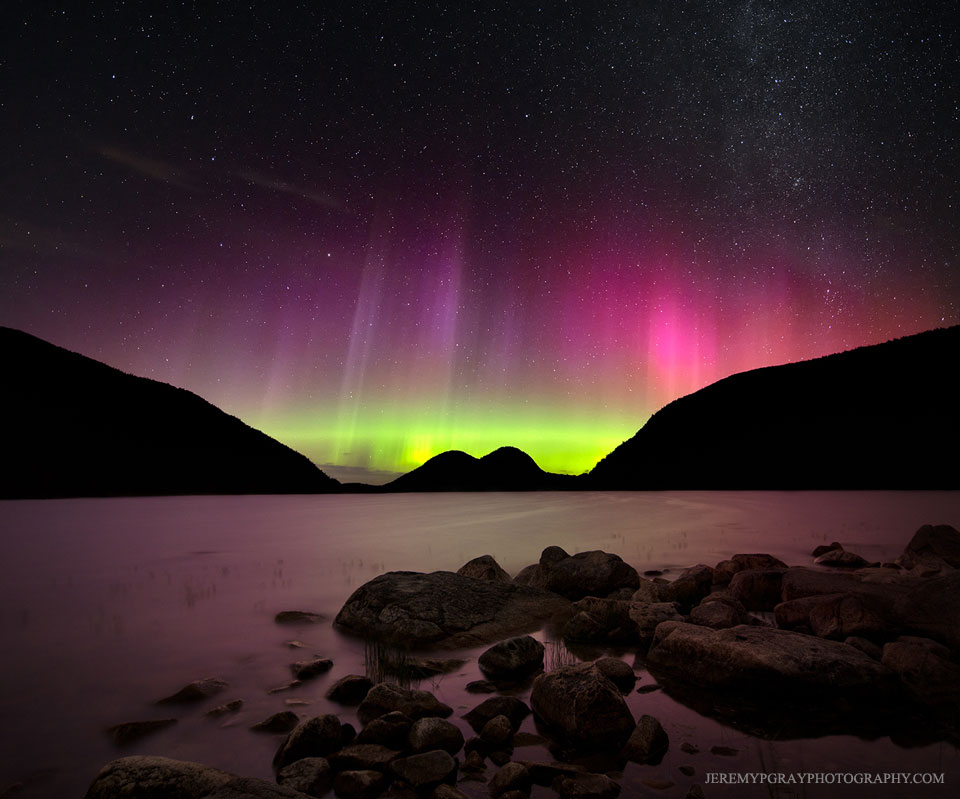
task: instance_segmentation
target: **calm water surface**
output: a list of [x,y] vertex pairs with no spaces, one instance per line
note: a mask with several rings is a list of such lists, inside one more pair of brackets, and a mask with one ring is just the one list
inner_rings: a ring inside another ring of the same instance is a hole
[[[945,523],[960,527],[960,493],[667,492],[659,493],[603,493],[267,497],[188,497],[0,502],[4,558],[0,586],[0,797],[12,786],[20,797],[81,796],[101,765],[119,755],[146,753],[204,762],[246,775],[272,778],[270,762],[280,738],[247,729],[294,698],[311,704],[291,707],[304,717],[330,711],[356,724],[354,711],[328,702],[323,695],[330,683],[345,674],[364,672],[363,643],[335,633],[329,623],[292,629],[274,624],[275,612],[299,608],[333,616],[353,589],[386,570],[455,570],[472,557],[491,553],[510,574],[537,560],[543,547],[556,543],[571,553],[598,548],[617,553],[639,570],[715,563],[737,552],[769,552],[792,564],[809,564],[812,547],[835,539],[871,560],[895,558],[921,523]],[[903,750],[888,739],[869,741],[839,736],[790,742],[764,742],[708,720],[657,692],[627,697],[634,714],[649,713],[660,719],[671,738],[671,749],[661,767],[627,765],[622,796],[680,797],[708,771],[930,771],[946,773],[946,786],[863,790],[818,786],[784,789],[707,786],[706,796],[953,796],[960,785],[960,754],[947,743]],[[465,682],[479,678],[475,650],[460,670],[421,685],[455,708],[454,721],[469,729],[459,716],[484,698],[464,693]],[[269,694],[268,689],[289,681],[289,663],[305,655],[283,645],[291,637],[303,639],[311,652],[334,659],[332,672],[289,692]],[[203,676],[219,676],[231,683],[228,691],[198,708],[155,708],[152,702]],[[179,724],[118,751],[103,732],[114,723],[177,715]],[[216,720],[204,717],[203,709],[236,698],[246,701],[241,712]],[[736,757],[717,757],[708,751],[717,744],[740,750]],[[545,749],[517,749],[517,758],[544,759]],[[654,790],[641,782],[648,778],[674,781],[674,787]],[[462,791],[486,797],[485,785],[463,782]],[[685,740],[698,745],[702,754],[686,755],[678,747]],[[682,764],[697,769],[692,779],[678,772]],[[554,795],[535,788],[534,797]],[[641,670],[640,684],[652,680]]]

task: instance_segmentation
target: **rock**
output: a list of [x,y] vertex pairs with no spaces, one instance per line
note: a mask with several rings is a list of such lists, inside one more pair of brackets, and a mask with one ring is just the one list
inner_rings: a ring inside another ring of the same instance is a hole
[[659,586],[659,593],[661,602],[675,602],[683,608],[690,608],[698,604],[711,591],[714,577],[713,569],[703,564],[699,564],[681,572],[673,582]]
[[482,672],[488,677],[495,680],[514,680],[543,669],[544,646],[537,640],[528,635],[499,642],[482,653],[478,659],[478,664]]
[[882,663],[898,675],[903,685],[916,700],[934,709],[954,723],[960,711],[960,667],[941,656],[938,651],[920,643],[896,641],[883,645]]
[[197,799],[239,797],[247,799],[302,799],[302,795],[284,786],[275,785],[267,781],[240,777],[202,764],[154,756],[132,756],[111,761],[105,765],[94,779],[86,794],[86,799],[115,799],[119,797],[142,797],[146,799]]
[[821,565],[848,568],[860,568],[868,565],[868,561],[857,554],[841,549],[834,549],[822,554],[815,559],[814,564]]
[[604,774],[569,774],[558,776],[554,781],[551,787],[564,799],[615,799],[620,793],[620,785]]
[[512,758],[512,750],[508,748],[502,748],[500,749],[494,749],[489,751],[488,756],[492,763],[500,767],[501,767],[510,762]]
[[675,783],[669,780],[647,778],[642,780],[642,784],[655,790],[667,790],[670,788],[674,787]]
[[466,795],[453,786],[446,784],[439,784],[433,791],[429,799],[469,799]]
[[367,725],[374,719],[393,711],[399,711],[413,720],[431,716],[446,718],[452,714],[452,708],[440,702],[429,692],[420,690],[403,688],[393,683],[380,683],[372,687],[357,709],[358,718],[362,724]]
[[417,720],[412,724],[408,737],[409,748],[415,753],[419,753],[437,749],[442,749],[452,755],[456,754],[464,745],[464,736],[458,727],[447,721],[439,718],[431,717]]
[[357,589],[348,599],[336,617],[335,625],[345,632],[405,647],[471,647],[538,628],[547,618],[566,610],[567,604],[557,596],[517,584],[475,579],[448,572],[419,573],[411,572],[390,572],[379,576]]
[[699,784],[695,784],[690,787],[684,799],[705,799],[705,795],[702,788]]
[[333,784],[335,795],[344,799],[372,799],[380,794],[389,782],[389,778],[382,772],[375,770],[345,770],[336,775]]
[[289,734],[279,748],[273,760],[274,769],[278,770],[304,757],[323,757],[341,748],[343,737],[340,721],[335,715],[327,714],[308,719],[298,724]]
[[498,797],[510,791],[518,791],[528,795],[531,787],[531,777],[525,766],[515,762],[509,762],[500,769],[492,778],[489,783],[489,791],[491,796]]
[[812,607],[809,614],[810,628],[815,635],[825,638],[843,639],[849,636],[857,636],[870,638],[884,636],[891,626],[878,610],[872,607],[867,599],[855,596],[842,596],[829,601],[820,603]]
[[119,746],[130,744],[156,732],[177,723],[177,718],[167,718],[142,721],[127,722],[112,726],[106,730],[113,743]]
[[406,715],[398,711],[392,711],[372,720],[361,731],[357,737],[357,742],[379,744],[390,748],[401,749],[406,746],[407,740],[413,721]]
[[712,754],[720,756],[727,756],[731,757],[739,754],[739,750],[731,747],[717,745],[712,747],[710,751]]
[[205,715],[211,717],[217,717],[240,710],[244,703],[242,699],[237,699],[218,706],[206,711]]
[[646,646],[652,641],[657,626],[664,621],[682,621],[683,617],[679,612],[677,605],[672,602],[662,602],[650,604],[633,604],[629,611],[630,618],[636,625],[638,640],[641,645]]
[[267,694],[274,694],[285,691],[290,690],[299,686],[303,683],[299,680],[294,680],[281,686],[277,686],[267,690]]
[[700,750],[698,747],[688,742],[683,742],[680,747],[680,750],[687,754],[699,754]]
[[630,588],[636,590],[639,586],[639,575],[635,569],[627,564],[617,555],[596,550],[581,553],[554,561],[546,566],[542,555],[540,567],[546,571],[544,583],[545,588],[569,599],[574,600],[589,596],[603,597],[621,588]]
[[618,658],[612,657],[605,657],[594,661],[593,665],[623,693],[629,693],[635,685],[637,677],[632,667]]
[[856,636],[850,636],[845,639],[844,643],[857,649],[875,660],[881,660],[882,654],[882,650],[878,645],[867,639]]
[[565,623],[561,634],[564,641],[575,643],[601,643],[607,640],[607,631],[603,625],[589,613],[582,611],[573,616]]
[[522,700],[508,696],[496,696],[485,700],[463,716],[474,731],[479,733],[490,720],[497,716],[502,715],[508,718],[514,730],[518,729],[523,720],[530,714],[531,710]]
[[660,682],[679,681],[705,690],[719,689],[751,695],[782,695],[799,702],[804,697],[814,697],[820,705],[840,696],[851,702],[861,701],[873,704],[889,699],[897,690],[890,671],[855,648],[839,643],[780,629],[744,625],[722,630],[716,630],[680,622],[665,622],[658,629],[647,659],[650,670]]
[[538,589],[544,589],[546,578],[546,571],[539,563],[526,566],[513,578],[513,583],[521,586]]
[[182,704],[201,702],[223,691],[228,687],[228,683],[220,679],[209,677],[188,684],[172,695],[157,700],[156,704]]
[[643,715],[624,747],[622,754],[629,760],[638,763],[657,765],[661,762],[669,747],[669,738],[658,720],[650,715]]
[[466,683],[465,690],[469,693],[494,693],[498,690],[496,684],[488,680],[476,680]]
[[923,637],[905,635],[897,637],[896,642],[920,646],[926,649],[937,656],[947,660],[951,657],[949,649],[943,645],[931,639]]
[[679,766],[678,769],[683,775],[690,777],[695,774],[695,768],[691,766]]
[[535,714],[561,741],[586,750],[622,747],[636,726],[633,718],[619,690],[601,671],[591,664],[563,667],[540,676],[534,681],[531,697],[531,705]]
[[634,645],[638,642],[636,624],[630,617],[630,610],[634,605],[633,601],[593,597],[586,597],[573,604],[574,611],[579,611],[566,625],[563,630],[565,640],[585,642],[605,642],[613,644]]
[[360,743],[350,745],[328,755],[327,759],[333,771],[361,771],[372,770],[384,772],[388,769],[390,763],[400,755],[399,751],[376,744],[368,744]]
[[810,632],[810,613],[813,608],[821,604],[828,603],[843,598],[845,594],[836,593],[830,594],[807,596],[777,604],[773,609],[776,626],[782,629],[795,630],[805,632]]
[[281,785],[314,797],[321,797],[332,787],[333,774],[327,759],[320,757],[308,757],[296,761],[280,770],[277,775],[277,782]]
[[654,692],[661,689],[660,685],[655,683],[638,686],[637,691],[638,694],[645,694]]
[[736,607],[726,602],[717,601],[703,602],[692,610],[690,616],[691,623],[716,629],[731,627],[748,622],[746,612],[737,611]]
[[508,717],[504,715],[498,715],[489,720],[483,727],[479,734],[482,741],[494,748],[502,747],[510,744],[514,734],[514,727]]
[[367,677],[362,675],[346,675],[335,682],[326,693],[326,698],[344,705],[357,705],[364,699],[373,685],[372,681]]
[[835,541],[828,545],[819,545],[811,553],[814,558],[817,558],[831,551],[843,549],[842,545],[838,542]]
[[652,581],[641,577],[640,579],[639,586],[632,595],[631,601],[643,603],[655,603],[660,601],[659,586]]
[[457,768],[457,762],[448,752],[441,750],[435,750],[414,755],[396,760],[391,764],[391,769],[395,775],[414,788],[419,790],[427,786],[455,779]]
[[315,624],[323,621],[327,618],[322,614],[305,611],[293,610],[295,611],[282,611],[276,614],[275,618],[275,622],[279,624]]
[[954,568],[960,569],[960,532],[948,525],[925,525],[918,529],[905,549],[904,556],[911,561],[911,565],[920,560],[931,558],[935,558],[943,561]]
[[749,569],[738,571],[730,581],[729,590],[733,597],[740,601],[747,610],[756,611],[773,611],[775,606],[781,602],[782,580],[785,569]]
[[909,592],[896,598],[894,609],[894,616],[904,630],[920,633],[944,644],[954,651],[960,650],[960,613],[956,612],[960,604],[960,570],[940,577],[916,581]]
[[331,669],[333,665],[332,660],[325,658],[316,658],[311,660],[299,661],[289,665],[294,677],[299,680],[311,679],[325,673]]
[[786,564],[779,559],[764,553],[757,553],[753,554],[736,554],[731,559],[720,562],[714,569],[714,583],[719,584],[729,583],[733,576],[739,571],[753,569],[766,569],[787,568]]
[[891,608],[897,601],[904,599],[917,585],[916,579],[888,569],[872,569],[832,571],[817,570],[803,567],[794,567],[785,572],[782,579],[782,598],[783,602],[810,596],[833,594],[847,594],[866,598],[875,603],[877,607]]
[[261,732],[278,733],[287,733],[293,730],[301,722],[296,713],[289,711],[284,711],[273,714],[265,719],[251,726],[252,730]]
[[456,572],[459,575],[484,580],[509,583],[511,579],[509,575],[496,561],[491,555],[483,555],[469,561]]
[[463,770],[484,771],[486,767],[483,756],[477,749],[471,749],[466,754],[463,766]]
[[564,549],[558,546],[549,546],[542,551],[539,561],[539,565],[545,568],[549,568],[558,563],[571,557]]

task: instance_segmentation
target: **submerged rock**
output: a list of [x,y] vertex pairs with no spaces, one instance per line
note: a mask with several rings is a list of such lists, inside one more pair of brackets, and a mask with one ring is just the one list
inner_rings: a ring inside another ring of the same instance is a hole
[[427,691],[403,688],[392,683],[379,683],[370,689],[357,711],[358,718],[362,724],[367,725],[374,719],[394,711],[398,711],[413,720],[425,717],[434,716],[445,718],[452,714],[452,708],[438,701],[435,696]]
[[841,548],[828,551],[815,558],[815,564],[829,566],[847,568],[860,568],[868,565],[868,561],[855,553],[847,551]]
[[152,799],[205,799],[209,797],[247,799],[302,799],[303,794],[286,787],[262,780],[241,777],[202,764],[155,756],[131,756],[108,762],[94,779],[86,794],[86,799],[116,799],[120,797],[148,797]]
[[289,734],[278,750],[273,761],[274,768],[278,770],[300,759],[307,757],[323,757],[340,749],[344,741],[343,731],[339,719],[335,715],[327,714],[306,720],[298,724]]
[[300,720],[296,713],[289,711],[283,711],[274,714],[259,722],[251,726],[251,730],[260,732],[279,733],[286,733],[291,731],[298,725]]
[[640,576],[633,567],[628,565],[617,555],[598,550],[579,553],[565,558],[560,558],[561,549],[556,555],[556,560],[552,555],[546,562],[542,554],[540,566],[546,570],[544,587],[569,599],[574,600],[589,596],[601,597],[623,588],[635,590],[640,586]]
[[211,717],[218,717],[230,713],[239,711],[243,707],[244,701],[241,699],[236,699],[218,706],[206,711],[205,715]]
[[327,672],[332,668],[333,664],[332,660],[325,658],[315,658],[310,660],[300,661],[290,664],[290,668],[295,679],[300,680],[311,679]]
[[155,704],[186,704],[200,702],[213,696],[229,688],[228,683],[218,678],[207,677],[188,684],[173,694],[158,700]]
[[322,614],[306,611],[294,610],[292,611],[282,611],[276,614],[275,618],[275,622],[279,624],[315,624],[323,621],[327,618]]
[[122,746],[132,743],[177,723],[177,719],[172,718],[127,722],[109,727],[106,732],[115,745]]
[[527,635],[499,642],[482,653],[478,659],[479,669],[488,677],[495,680],[513,680],[543,669],[544,645],[531,636]]
[[331,700],[346,705],[357,705],[362,701],[373,686],[372,680],[363,675],[346,675],[338,680],[327,690],[326,697]]
[[545,620],[567,608],[567,603],[553,594],[515,584],[476,579],[447,572],[420,573],[414,572],[388,572],[363,585],[350,596],[336,617],[335,626],[346,632],[406,647],[467,647],[498,640],[507,636],[535,629]]
[[497,716],[503,715],[509,719],[514,729],[518,729],[523,720],[530,714],[531,710],[523,701],[515,697],[507,696],[497,696],[486,699],[463,716],[474,731],[479,733],[489,721]]

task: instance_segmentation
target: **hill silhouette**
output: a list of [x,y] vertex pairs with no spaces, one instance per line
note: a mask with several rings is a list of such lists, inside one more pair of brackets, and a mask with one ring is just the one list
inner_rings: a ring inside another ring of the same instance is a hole
[[421,466],[381,487],[382,492],[480,491],[524,491],[570,489],[578,486],[578,478],[550,473],[543,471],[528,454],[515,447],[502,447],[480,458],[455,450],[444,452],[428,460]]
[[960,417],[955,376],[960,357],[960,326],[938,329],[812,360],[753,370],[728,377],[663,407],[633,436],[600,461],[587,477],[590,489],[960,489],[957,454],[960,449]]
[[0,485],[0,498],[228,493],[307,493],[339,490],[339,483],[323,473],[304,456],[229,415],[193,393],[156,381],[130,375],[97,361],[56,346],[21,331],[0,327],[0,353],[4,377],[0,406],[6,426],[3,451],[5,478]]

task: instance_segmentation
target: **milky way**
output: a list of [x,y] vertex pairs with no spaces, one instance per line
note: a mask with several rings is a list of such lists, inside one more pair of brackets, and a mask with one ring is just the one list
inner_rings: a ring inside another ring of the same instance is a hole
[[5,4],[0,21],[3,180],[0,195],[0,320],[123,369],[190,389],[325,464],[375,471],[406,471],[446,448],[480,455],[506,443],[526,449],[544,468],[575,473],[588,469],[664,403],[736,371],[816,356],[960,321],[957,266],[958,108],[957,28],[950,3],[671,2],[484,4],[471,10],[423,3],[250,5],[221,12],[136,2],[81,12],[43,4]]

